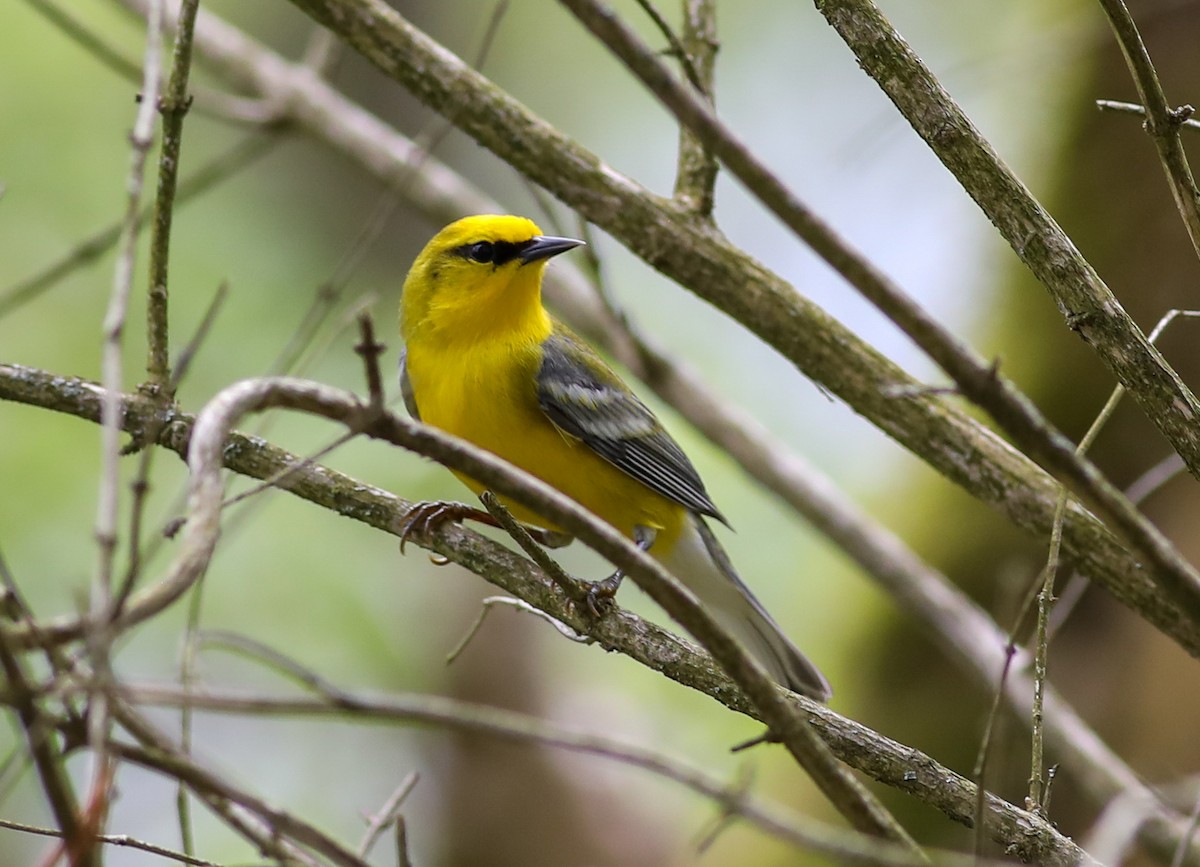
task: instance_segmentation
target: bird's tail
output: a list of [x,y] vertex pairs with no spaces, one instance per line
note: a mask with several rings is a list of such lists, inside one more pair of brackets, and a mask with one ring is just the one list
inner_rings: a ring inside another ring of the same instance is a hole
[[825,677],[790,641],[734,571],[725,552],[701,516],[693,514],[675,546],[661,556],[664,564],[696,595],[718,622],[762,664],[775,680],[793,691],[823,702],[831,697],[832,691]]

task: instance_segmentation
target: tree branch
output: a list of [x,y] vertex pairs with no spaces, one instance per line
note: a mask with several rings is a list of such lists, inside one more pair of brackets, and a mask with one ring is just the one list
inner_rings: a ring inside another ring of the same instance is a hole
[[188,89],[195,18],[200,0],[182,0],[175,34],[172,67],[167,85],[157,107],[163,118],[162,142],[159,160],[158,183],[151,234],[147,311],[148,373],[150,383],[166,398],[170,398],[170,379],[168,300],[168,266],[172,219],[179,172],[183,122],[190,105]]
[[[464,527],[449,525],[439,529],[432,539],[413,539],[551,615],[581,634],[589,634],[603,649],[620,652],[682,684],[708,695],[735,711],[760,718],[741,690],[688,642],[621,609],[596,622],[566,596],[560,587],[524,558]],[[790,705],[804,713],[841,760],[885,784],[904,790],[966,825],[973,821],[975,785],[912,749],[882,737],[802,697],[788,695]],[[309,501],[393,534],[410,505],[390,494],[301,459],[256,438],[232,434],[220,455],[227,468],[258,479],[284,475],[279,486]],[[0,364],[0,398],[15,399],[96,421],[99,413],[100,389],[91,383]],[[989,794],[989,809],[995,813],[986,830],[998,843],[1028,859],[1051,858],[1047,863],[1070,864],[1083,853],[1042,821]],[[142,395],[126,395],[123,425],[136,436],[158,423],[159,408]],[[158,443],[182,455],[187,451],[193,419],[182,412],[171,412]],[[78,638],[82,627],[75,619],[44,622],[37,633],[43,641],[66,641]],[[35,647],[33,635],[14,629],[9,639],[16,646]],[[145,611],[131,606],[130,615]]]
[[819,0],[816,7],[851,49],[861,67],[878,83],[908,122],[958,180],[1058,304],[1068,326],[1087,342],[1183,459],[1193,475],[1200,475],[1200,403],[1124,310],[1115,297],[1054,220],[998,156],[926,66],[896,32],[872,0]]
[[1100,0],[1130,70],[1145,110],[1145,129],[1152,139],[1167,179],[1168,185],[1195,252],[1200,257],[1200,195],[1179,133],[1180,127],[1194,112],[1191,106],[1173,110],[1168,104],[1156,71],[1140,34],[1123,0]]
[[135,685],[123,690],[128,701],[155,707],[181,708],[186,704],[197,710],[246,716],[293,717],[429,725],[596,756],[662,776],[720,804],[759,829],[792,845],[850,862],[911,865],[925,863],[905,849],[866,836],[788,814],[777,808],[732,791],[728,783],[673,757],[604,736],[565,728],[521,713],[437,696],[409,695],[381,697],[352,694],[339,690],[336,695],[309,697],[280,697],[231,691],[183,690],[169,686]]

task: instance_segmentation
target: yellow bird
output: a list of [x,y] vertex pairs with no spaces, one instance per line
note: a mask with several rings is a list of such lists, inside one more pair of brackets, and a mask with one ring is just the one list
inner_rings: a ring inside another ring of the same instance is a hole
[[[536,224],[522,217],[485,215],[460,219],[440,231],[417,257],[404,284],[401,303],[401,330],[405,348],[401,361],[401,383],[406,405],[413,416],[486,449],[557,488],[634,540],[687,585],[715,618],[759,660],[779,683],[822,702],[832,695],[827,681],[790,641],[738,577],[704,518],[723,520],[691,462],[653,414],[589,346],[545,310],[540,294],[547,260],[584,242],[544,235]],[[552,530],[553,524],[517,504],[505,502],[518,520]],[[485,488],[473,479],[455,473],[477,495]],[[600,591],[615,593],[619,572]],[[478,515],[472,510],[449,512],[454,518]]]

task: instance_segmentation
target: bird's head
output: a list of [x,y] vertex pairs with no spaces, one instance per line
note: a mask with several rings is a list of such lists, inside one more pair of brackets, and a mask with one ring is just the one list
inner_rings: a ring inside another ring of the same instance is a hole
[[519,329],[541,320],[549,321],[541,305],[540,282],[548,259],[582,244],[579,240],[543,235],[538,226],[526,218],[514,216],[482,215],[463,218],[443,228],[426,246],[415,261],[404,284],[401,303],[401,328],[406,343],[419,333],[445,335],[468,340],[502,329]]

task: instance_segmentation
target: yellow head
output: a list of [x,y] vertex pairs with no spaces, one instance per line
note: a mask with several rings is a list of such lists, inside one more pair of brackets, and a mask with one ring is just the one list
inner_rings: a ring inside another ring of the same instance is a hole
[[461,341],[474,342],[491,335],[517,334],[549,328],[549,318],[541,304],[541,280],[548,258],[582,244],[575,240],[543,235],[537,225],[524,217],[482,215],[463,218],[442,229],[417,257],[404,283],[401,302],[401,332],[406,343],[429,338],[449,343]]

